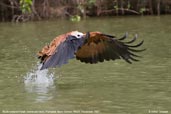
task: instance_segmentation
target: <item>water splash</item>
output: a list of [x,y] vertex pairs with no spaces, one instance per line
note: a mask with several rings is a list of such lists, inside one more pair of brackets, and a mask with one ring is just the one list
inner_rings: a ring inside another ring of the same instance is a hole
[[49,100],[53,98],[51,94],[50,95],[50,90],[51,90],[55,88],[54,83],[54,74],[53,72],[49,72],[48,69],[42,70],[38,70],[40,69],[42,65],[38,64],[37,64],[35,68],[29,72],[28,72],[24,78],[25,90],[29,93],[36,94],[35,101],[38,102],[43,102]]

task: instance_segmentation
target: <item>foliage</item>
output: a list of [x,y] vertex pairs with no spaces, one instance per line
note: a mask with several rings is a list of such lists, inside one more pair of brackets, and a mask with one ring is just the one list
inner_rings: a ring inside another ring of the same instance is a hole
[[146,11],[146,8],[143,7],[142,9],[141,7],[139,12],[142,14]]
[[77,7],[83,15],[84,12],[85,14],[84,6],[81,4],[80,3]]
[[114,8],[116,10],[118,10],[119,6],[118,8],[118,5],[115,5]]
[[131,7],[131,5],[129,1],[128,0],[127,9],[130,9]]
[[86,3],[86,8],[87,6],[90,10],[94,5],[95,7],[96,1],[96,0],[87,0]]
[[77,15],[73,15],[75,16],[71,16],[70,19],[72,22],[79,22],[81,20],[81,16]]
[[20,23],[23,20],[29,21],[30,20],[37,20],[55,18],[70,18],[71,21],[79,21],[82,19],[80,18],[85,18],[88,16],[101,16],[132,15],[141,15],[139,14],[146,15],[169,14],[171,14],[171,0],[0,0],[0,21],[6,21],[15,20],[13,21],[19,20]]
[[31,6],[33,1],[31,0],[20,0],[20,8],[23,14],[27,13],[31,13]]
[[96,0],[88,0],[88,3],[89,5],[97,3],[96,2]]

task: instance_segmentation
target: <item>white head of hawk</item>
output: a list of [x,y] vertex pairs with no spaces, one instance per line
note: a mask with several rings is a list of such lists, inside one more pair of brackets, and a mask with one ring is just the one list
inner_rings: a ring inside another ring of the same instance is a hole
[[79,39],[83,37],[84,34],[82,32],[76,31],[72,31],[71,34],[71,36],[73,36]]

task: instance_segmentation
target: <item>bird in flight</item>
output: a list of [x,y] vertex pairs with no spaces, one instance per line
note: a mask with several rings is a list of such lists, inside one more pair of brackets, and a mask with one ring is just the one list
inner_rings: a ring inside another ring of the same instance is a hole
[[38,57],[40,60],[42,64],[42,66],[40,70],[47,69],[47,68],[60,66],[67,63],[69,59],[75,58],[80,61],[86,63],[94,64],[99,62],[103,62],[105,60],[109,61],[110,60],[122,59],[131,64],[133,60],[134,61],[140,61],[137,59],[136,58],[141,56],[136,55],[135,53],[144,51],[146,49],[135,49],[143,44],[143,41],[135,45],[131,45],[133,44],[137,38],[137,34],[132,40],[128,41],[123,41],[128,37],[128,33],[124,33],[126,34],[124,36],[120,38],[116,38],[115,36],[106,34],[99,32],[90,32],[84,33],[76,31],[71,31],[71,32],[57,36],[54,40],[52,40],[50,44],[43,47],[42,50],[37,53]]

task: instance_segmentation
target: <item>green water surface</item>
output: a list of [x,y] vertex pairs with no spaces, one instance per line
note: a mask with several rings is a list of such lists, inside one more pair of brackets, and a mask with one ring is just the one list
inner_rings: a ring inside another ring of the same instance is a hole
[[[21,114],[21,110],[31,114],[36,113],[46,114],[50,113],[71,114],[128,114],[171,113],[171,16],[163,16],[159,17],[155,16],[150,16],[146,17],[120,17],[90,18],[77,22],[71,22],[67,20],[58,20],[37,22],[19,23],[0,23],[0,113],[15,113],[13,112],[6,112],[9,111],[18,111],[17,114]],[[129,32],[129,37],[131,38],[136,34],[138,34],[139,38],[137,42],[142,40],[146,41],[142,47],[148,49],[144,52],[140,53],[143,57],[140,62],[136,62],[131,65],[122,60],[112,61],[96,64],[94,65],[82,63],[74,59],[69,61],[69,64],[65,65],[60,68],[52,69],[41,72],[36,70],[38,66],[38,61],[36,57],[36,52],[40,50],[43,46],[51,41],[55,36],[68,32],[74,30],[78,30],[83,32],[92,31],[100,31],[109,34],[114,34],[120,38],[125,32]],[[34,83],[34,79],[27,82],[29,76],[36,77],[39,76],[40,80],[36,83]],[[51,77],[48,82],[47,78],[42,79],[43,76]],[[38,112],[28,112],[30,111],[40,111]]]

